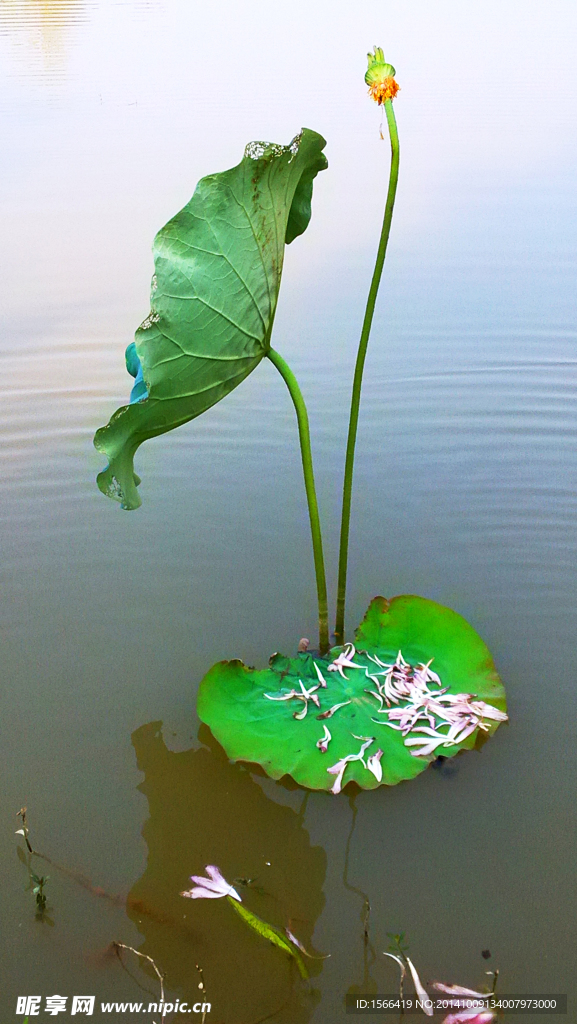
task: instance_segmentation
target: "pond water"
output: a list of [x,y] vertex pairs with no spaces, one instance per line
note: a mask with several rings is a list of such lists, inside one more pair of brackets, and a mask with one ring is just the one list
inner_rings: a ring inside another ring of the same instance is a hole
[[[201,966],[215,1023],[343,1021],[345,992],[396,991],[396,966],[382,956],[390,932],[405,932],[420,976],[480,986],[488,969],[500,968],[503,993],[567,993],[575,1006],[575,763],[573,735],[577,478],[575,271],[575,6],[562,0],[546,5],[409,1],[391,12],[371,0],[356,14],[343,2],[222,3],[201,11],[183,0],[0,0],[2,163],[1,505],[2,807],[1,1007],[8,1021],[21,994],[96,994],[96,1019],[101,1001],[153,1001],[158,980],[127,955],[125,968],[107,950],[116,939],[155,959],[171,997],[196,1002]],[[103,461],[92,447],[93,433],[129,395],[123,351],[148,309],[152,237],[189,198],[200,176],[235,164],[251,138],[288,142],[303,124],[325,135],[330,169],[316,180],[311,227],[288,250],[273,343],[293,367],[309,405],[330,586],[334,596],[341,479],[352,367],[382,214],[389,151],[363,84],[366,50],[379,41],[398,69],[401,178],[388,259],[367,362],[355,478],[347,618],[349,636],[374,594],[418,593],[448,605],[466,617],[489,645],[508,691],[511,721],[484,749],[397,787],[332,798],[275,782],[228,761],[194,714],[198,682],[214,661],[237,656],[256,666],[315,632],[314,578],[293,411],[282,381],[268,363],[201,419],[144,446],[137,457],[143,507],[125,514],[94,485]],[[228,877],[255,878],[250,906],[268,920],[292,929],[328,960],[312,960],[312,986],[301,986],[282,952],[251,933],[225,902],[185,903],[177,893],[208,863],[217,863]],[[26,804],[33,846],[48,856],[33,869],[48,876],[46,920],[36,920],[26,865],[17,855],[17,809]],[[371,901],[370,944],[363,945],[364,895]]]

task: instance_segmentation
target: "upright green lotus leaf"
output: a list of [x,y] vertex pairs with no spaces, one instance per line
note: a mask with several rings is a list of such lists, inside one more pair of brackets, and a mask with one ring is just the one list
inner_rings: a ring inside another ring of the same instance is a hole
[[[390,599],[375,597],[355,635],[355,644],[333,649],[325,659],[306,653],[290,658],[274,654],[266,670],[247,669],[240,660],[217,663],[202,680],[198,696],[198,714],[232,759],[259,763],[272,778],[288,775],[307,788],[337,792],[351,780],[366,790],[417,777],[437,756],[452,757],[462,749],[470,749],[493,733],[506,716],[505,693],[489,651],[474,629],[459,614],[430,600],[414,596],[401,596]],[[444,704],[433,696],[427,707],[418,705],[418,695],[388,700],[385,685],[387,670],[398,658],[399,650],[408,664],[427,678],[424,667],[430,663],[429,692],[442,695]],[[441,707],[461,716],[455,740],[469,728],[469,734],[458,742],[446,742],[452,725],[437,714]],[[411,713],[417,705],[421,715],[404,734],[399,727],[399,714]]]
[[94,446],[109,458],[109,465],[98,477],[99,489],[131,510],[140,505],[133,465],[134,452],[142,442],[191,420],[221,400],[253,370],[268,351],[280,284],[285,246],[305,230],[310,220],[313,178],[328,165],[323,152],[325,139],[305,128],[288,146],[256,142],[247,146],[243,160],[233,169],[201,179],[190,202],[157,235],[153,245],[155,272],[152,282],[150,313],[138,329],[126,355],[127,369],[136,379],[130,403],[116,410],[108,425],[97,432]]

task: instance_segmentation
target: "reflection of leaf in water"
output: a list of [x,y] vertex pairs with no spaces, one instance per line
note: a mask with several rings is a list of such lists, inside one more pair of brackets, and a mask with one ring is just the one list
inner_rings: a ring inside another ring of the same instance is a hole
[[[24,39],[28,44],[26,61],[29,71],[41,73],[49,77],[51,73],[61,71],[65,64],[65,46],[70,27],[80,21],[86,20],[86,9],[84,0],[10,0],[10,2],[0,2],[0,32],[11,35],[16,44],[20,44]],[[31,57],[30,46],[37,57]],[[42,57],[38,68],[38,56]]]
[[[148,846],[147,868],[128,896],[128,913],[145,939],[139,950],[152,957],[166,974],[166,987],[190,1003],[198,1000],[196,962],[203,968],[213,1021],[225,1020],[227,1024],[257,1021],[285,1003],[292,982],[293,993],[281,1012],[273,1016],[276,1023],[304,1024],[310,1017],[314,1003],[285,954],[250,930],[225,900],[187,901],[178,894],[190,886],[190,874],[202,873],[206,864],[216,864],[227,879],[248,878],[255,882],[240,890],[245,907],[282,931],[287,925],[312,952],[312,931],[324,904],[323,888],[327,859],[323,848],[313,846],[297,812],[268,798],[246,769],[205,748],[173,753],[165,747],[158,722],[141,727],[132,736],[140,770],[146,775],[139,788],[148,798],[150,816],[142,831]],[[322,960],[307,962],[311,975],[322,971]]]

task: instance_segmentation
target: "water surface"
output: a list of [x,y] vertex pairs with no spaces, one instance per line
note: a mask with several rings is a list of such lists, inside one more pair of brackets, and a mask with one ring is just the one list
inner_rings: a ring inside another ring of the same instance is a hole
[[[149,1000],[157,982],[130,962],[130,974],[105,952],[115,938],[155,958],[174,997],[192,999],[202,966],[216,1022],[341,1020],[346,989],[394,991],[395,971],[382,958],[387,932],[405,931],[421,975],[478,986],[491,966],[500,967],[502,992],[574,992],[574,748],[573,737],[577,446],[574,275],[574,6],[557,1],[553,13],[513,2],[472,11],[451,0],[433,6],[412,0],[393,12],[371,1],[360,15],[329,3],[223,4],[202,12],[176,0],[109,2],[0,0],[3,258],[1,446],[3,851],[2,1010],[13,1015],[17,994],[95,994],[99,1000]],[[348,612],[349,635],[374,594],[418,593],[454,607],[488,642],[509,694],[511,721],[482,751],[457,758],[455,773],[428,771],[411,784],[355,796],[356,821],[345,879],[345,851],[354,812],[348,798],[304,793],[229,764],[195,718],[195,690],[211,663],[229,656],[263,666],[273,650],[293,652],[300,636],[315,637],[315,590],[292,407],[274,367],[262,364],[239,389],[197,421],[142,447],[137,458],[144,506],[130,515],[104,499],[93,482],[102,465],[91,437],[129,393],[123,350],[148,310],[151,237],[188,199],[199,176],[235,164],[252,137],[288,142],[304,123],[326,135],[330,170],[316,180],[312,226],[288,250],[274,342],[296,372],[309,405],[331,587],[334,591],[342,462],[352,365],[381,217],[387,152],[363,87],[364,53],[381,40],[398,68],[401,181],[386,272],[367,364],[355,481]],[[252,908],[278,925],[294,919],[295,931],[329,960],[315,962],[311,992],[301,990],[282,954],[246,931],[225,904],[186,904],[177,894],[211,859],[233,876],[256,878]],[[27,803],[34,845],[49,856],[49,923],[36,921],[25,866],[15,855],[16,810]],[[363,892],[371,899],[371,949],[362,952]],[[528,97],[539,52],[539,88]]]

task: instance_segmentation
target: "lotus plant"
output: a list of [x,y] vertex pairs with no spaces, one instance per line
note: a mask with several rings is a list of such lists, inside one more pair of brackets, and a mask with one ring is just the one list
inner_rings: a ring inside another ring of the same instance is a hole
[[[320,651],[326,653],[329,647],[327,588],[322,538],[311,451],[308,412],[296,378],[281,354],[271,347],[271,338],[280,288],[285,247],[305,231],[310,220],[313,179],[329,165],[323,153],[325,139],[304,128],[287,146],[260,142],[248,143],[242,162],[231,170],[202,179],[188,205],[161,230],[154,241],[155,267],[151,289],[151,307],[125,352],[126,368],[135,380],[129,400],[95,436],[95,446],[110,462],[98,478],[99,489],[129,510],[141,505],[137,490],[140,480],[133,468],[134,453],[142,442],[199,416],[228,394],[267,357],[285,382],[295,409],[312,542],[318,606]],[[346,569],[354,455],[364,360],[390,231],[398,173],[399,144],[392,102],[398,90],[394,68],[384,60],[382,49],[374,47],[365,77],[371,98],[385,109],[390,132],[392,155],[389,188],[382,233],[362,330],[354,378],[344,480],[336,629],[338,639],[343,636]]]
[[[100,489],[127,510],[139,507],[138,479],[132,463],[142,442],[193,420],[230,394],[265,358],[275,367],[288,390],[295,411],[310,529],[318,609],[318,652],[309,650],[309,639],[302,637],[295,659],[283,659],[283,669],[259,687],[252,672],[236,661],[221,662],[206,674],[198,694],[198,713],[232,758],[260,763],[276,779],[288,772],[304,785],[340,793],[347,766],[357,762],[348,775],[367,788],[415,777],[439,749],[456,749],[479,730],[489,732],[508,717],[487,699],[505,697],[489,652],[471,626],[449,609],[415,595],[374,599],[367,613],[373,638],[366,651],[345,640],[345,603],[354,463],[364,367],[391,227],[399,173],[399,141],[393,102],[400,88],[380,46],[367,55],[365,81],[370,97],[386,115],[390,145],[387,195],[375,262],[362,324],[353,378],[344,468],[335,625],[336,647],[331,652],[324,550],[313,467],[308,412],[294,372],[271,344],[286,250],[309,227],[314,181],[328,167],[323,136],[305,127],[287,144],[250,142],[237,166],[201,179],[189,203],[158,232],[153,245],[155,269],[151,284],[150,309],[125,353],[126,368],[135,381],[128,404],[119,408],[95,436],[95,447],[109,459],[98,479]],[[376,732],[373,723],[383,726],[379,749],[364,757],[365,750],[348,753],[351,735]],[[450,694],[431,665],[434,657],[459,679],[462,692]],[[337,761],[329,770],[336,780],[329,786],[324,763],[319,771],[308,763],[327,753],[330,733]],[[319,737],[314,719],[329,720],[338,713],[331,730]],[[362,695],[353,691],[360,672],[364,674]],[[405,653],[390,661],[390,651],[403,645]],[[244,689],[239,700],[230,682]],[[419,661],[425,647],[428,660]]]

